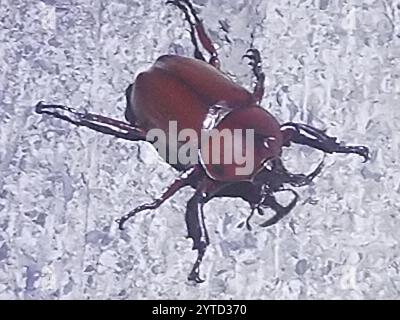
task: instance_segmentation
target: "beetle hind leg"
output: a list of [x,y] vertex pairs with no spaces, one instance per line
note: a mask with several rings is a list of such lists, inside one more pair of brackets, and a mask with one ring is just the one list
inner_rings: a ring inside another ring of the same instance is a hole
[[209,64],[219,69],[220,63],[217,52],[211,40],[207,34],[205,30],[204,26],[202,22],[198,16],[192,4],[189,0],[169,0],[165,3],[170,4],[177,6],[185,15],[185,20],[189,23],[191,40],[195,48],[194,55],[195,58],[203,61],[207,61],[206,60],[201,52],[199,48],[198,41],[199,40],[202,46],[210,55]]
[[128,123],[96,114],[85,112],[79,112],[72,108],[62,105],[47,105],[40,102],[35,106],[35,112],[39,114],[47,114],[59,119],[69,122],[78,126],[84,126],[101,133],[132,141],[146,140],[146,135],[143,130]]
[[265,75],[263,71],[262,70],[262,63],[261,56],[259,50],[258,50],[254,48],[249,48],[243,58],[247,58],[251,61],[249,61],[249,65],[252,69],[252,71],[256,79],[256,80],[253,91],[253,96],[255,101],[259,104],[261,101],[263,97],[265,89]]
[[193,240],[193,250],[197,250],[198,254],[195,262],[188,277],[188,281],[193,281],[197,283],[201,283],[205,281],[200,278],[200,265],[204,256],[206,249],[210,242],[207,230],[205,225],[203,209],[204,204],[205,200],[205,196],[201,190],[196,190],[196,192],[192,198],[188,201],[187,208],[185,216],[186,223],[188,231],[188,237]]

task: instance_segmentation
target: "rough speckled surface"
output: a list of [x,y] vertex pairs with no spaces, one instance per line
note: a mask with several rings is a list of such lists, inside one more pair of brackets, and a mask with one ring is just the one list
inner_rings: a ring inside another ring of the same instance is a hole
[[[151,199],[176,176],[176,172],[163,163],[149,145],[121,141],[54,119],[34,115],[32,106],[39,100],[70,105],[121,118],[125,107],[124,90],[137,73],[149,67],[156,57],[165,52],[192,55],[192,47],[180,12],[160,1],[110,0],[0,0],[0,299],[73,299],[222,298],[315,299],[398,298],[400,290],[400,168],[400,2],[393,0],[276,0],[196,0],[196,5],[219,49],[224,69],[236,77],[237,81],[248,87],[251,80],[247,65],[239,59],[250,45],[252,31],[255,46],[262,51],[267,82],[267,95],[262,103],[281,120],[306,121],[347,142],[369,145],[373,159],[365,165],[357,156],[331,155],[325,170],[312,186],[299,189],[302,201],[290,216],[269,230],[255,227],[252,232],[235,228],[248,214],[248,206],[240,200],[215,199],[205,207],[211,243],[201,270],[207,281],[197,287],[185,281],[196,254],[185,236],[184,209],[192,190],[186,188],[155,212],[138,216],[123,233],[118,231],[114,219],[139,204]],[[300,146],[285,152],[285,161],[292,171],[311,171],[321,157],[320,153]],[[219,28],[218,19],[228,23],[230,44],[225,39],[226,33]]]

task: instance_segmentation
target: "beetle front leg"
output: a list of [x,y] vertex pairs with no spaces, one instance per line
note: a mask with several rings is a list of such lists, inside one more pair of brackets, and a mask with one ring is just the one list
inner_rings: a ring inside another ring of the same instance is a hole
[[194,281],[197,283],[201,283],[205,281],[200,278],[200,266],[207,247],[210,243],[208,233],[205,225],[203,208],[205,201],[205,195],[202,189],[198,188],[192,198],[188,201],[187,208],[185,216],[186,223],[188,231],[188,237],[193,240],[193,250],[198,250],[198,255],[190,273],[188,277],[188,281]]
[[124,223],[131,218],[136,215],[136,214],[145,210],[153,210],[158,208],[158,207],[182,188],[189,185],[193,182],[193,179],[198,179],[200,172],[196,167],[188,169],[184,172],[163,192],[161,196],[152,202],[138,206],[127,214],[116,220],[119,226],[119,229],[122,230],[124,229]]
[[99,132],[132,141],[146,140],[146,135],[144,131],[125,122],[114,119],[91,113],[87,113],[79,112],[72,108],[61,105],[47,105],[40,101],[35,107],[35,112],[39,114],[47,114],[79,126],[84,126]]
[[[196,34],[202,46],[211,56],[209,63],[213,66],[219,69],[220,67],[220,63],[217,52],[211,40],[207,34],[204,27],[202,22],[199,18],[192,4],[189,0],[170,0],[165,3],[175,5],[183,12],[185,16],[185,20],[189,23],[190,27],[190,32],[192,44],[194,45],[195,49],[194,55],[196,59],[206,61],[204,57],[199,48],[196,36]],[[193,15],[194,23],[192,20],[190,15]]]
[[243,58],[247,57],[246,58],[250,59],[249,65],[252,67],[252,71],[256,79],[256,82],[253,91],[253,95],[254,99],[257,104],[260,104],[264,94],[265,88],[265,75],[263,71],[262,72],[261,56],[259,50],[253,48],[249,48]]
[[272,179],[280,185],[284,185],[282,184],[287,183],[295,187],[300,187],[308,185],[314,180],[314,178],[320,174],[324,166],[325,154],[323,158],[320,162],[316,168],[310,173],[306,175],[304,174],[294,174],[288,171],[284,166],[280,158],[273,161],[273,167],[272,171],[274,175]]
[[363,157],[365,163],[369,158],[369,149],[364,146],[346,146],[342,144],[337,142],[337,138],[328,136],[324,131],[320,130],[308,125],[304,124],[290,122],[285,124],[281,126],[281,130],[285,141],[285,145],[288,146],[291,142],[295,143],[309,146],[328,153],[334,153],[357,154]]

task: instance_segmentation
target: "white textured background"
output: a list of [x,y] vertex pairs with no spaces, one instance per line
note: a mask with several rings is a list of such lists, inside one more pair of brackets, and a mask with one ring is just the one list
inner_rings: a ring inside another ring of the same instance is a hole
[[[33,106],[38,100],[66,104],[122,119],[125,106],[124,91],[137,73],[148,68],[160,54],[175,53],[192,56],[192,47],[180,12],[158,0],[42,0],[0,0],[0,299],[63,299],[222,298],[315,299],[398,298],[400,290],[400,173],[399,164],[400,134],[400,0],[276,0],[200,0],[195,2],[212,37],[218,45],[224,69],[247,87],[251,81],[249,69],[239,58],[250,45],[252,31],[255,46],[262,51],[267,82],[264,105],[282,121],[306,121],[347,142],[370,146],[373,160],[364,165],[358,156],[334,155],[328,157],[326,169],[313,185],[299,190],[303,199],[289,217],[270,229],[254,228],[252,232],[235,228],[249,213],[247,204],[239,200],[215,199],[206,206],[206,217],[212,243],[204,259],[202,272],[207,282],[197,286],[187,283],[186,278],[196,255],[187,239],[184,219],[185,205],[193,190],[185,189],[155,212],[138,216],[123,233],[118,231],[114,219],[137,205],[150,200],[177,175],[146,143],[129,143],[33,113]],[[297,172],[310,172],[322,155],[303,147],[294,147],[283,155],[288,167]],[[219,26],[219,19],[229,25],[229,44]]]

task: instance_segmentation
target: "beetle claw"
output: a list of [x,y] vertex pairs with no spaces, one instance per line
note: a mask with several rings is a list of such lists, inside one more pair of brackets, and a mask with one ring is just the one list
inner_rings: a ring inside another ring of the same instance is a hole
[[261,62],[261,55],[258,49],[251,48],[247,50],[245,55],[242,57],[246,57],[250,59],[255,61],[257,64]]
[[356,153],[363,157],[364,158],[363,163],[364,163],[371,159],[370,155],[369,148],[364,146],[358,146],[360,147],[355,147],[357,148]]
[[198,250],[198,256],[196,260],[188,277],[189,282],[190,281],[193,281],[197,283],[201,283],[205,281],[205,280],[200,278],[200,265],[204,255],[205,251],[205,246],[196,250]]
[[250,61],[249,63],[255,63],[255,59],[256,60],[254,56],[252,55],[246,54],[242,56],[242,59],[246,58],[251,60]]
[[246,55],[242,55],[241,59],[242,57],[242,61],[244,58],[252,59],[252,56],[245,54]]
[[123,226],[123,225],[125,221],[121,221],[123,220],[121,219],[117,218],[119,219],[115,219],[115,221],[118,225],[119,230],[121,230],[121,231],[125,229]]
[[190,281],[194,281],[194,282],[199,284],[204,282],[205,280],[201,278],[200,277],[198,272],[191,272],[188,277],[189,282]]
[[44,103],[43,101],[39,101],[36,105],[35,108],[35,112],[39,114],[43,113],[42,112],[43,107]]
[[246,53],[250,53],[256,56],[260,56],[260,53],[258,49],[252,48],[250,48],[246,50]]
[[48,105],[43,103],[43,101],[39,101],[36,105],[35,108],[35,112],[39,114],[46,114],[77,124],[85,117],[87,113],[81,113],[70,107],[62,105],[54,105],[50,104]]

